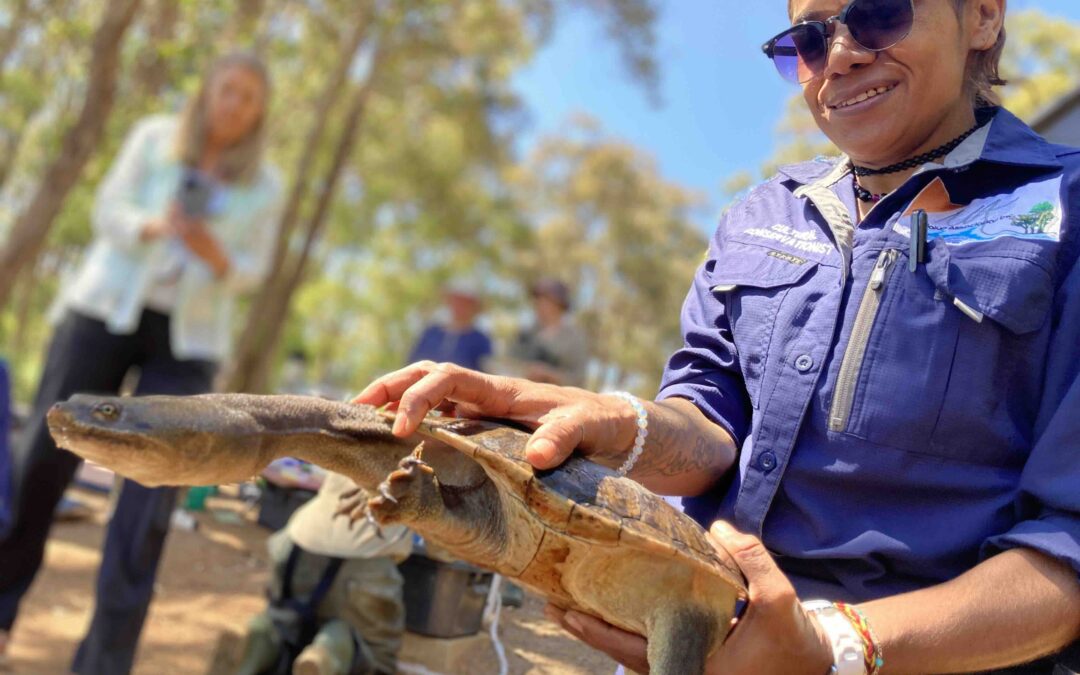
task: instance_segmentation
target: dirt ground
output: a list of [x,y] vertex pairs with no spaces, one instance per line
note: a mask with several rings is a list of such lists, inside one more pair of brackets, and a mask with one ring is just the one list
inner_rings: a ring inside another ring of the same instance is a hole
[[[255,513],[236,500],[225,497],[208,499],[208,511],[199,514],[197,531],[171,531],[159,575],[156,594],[141,640],[135,675],[205,674],[215,646],[222,631],[242,631],[249,617],[264,608],[263,589],[269,576],[264,541],[269,531],[255,524]],[[13,636],[10,653],[13,673],[28,675],[54,675],[66,673],[76,645],[88,624],[108,505],[106,496],[74,487],[71,495],[93,507],[91,519],[55,525],[48,547],[45,567],[25,600]],[[612,674],[614,663],[567,636],[543,617],[541,600],[529,596],[523,609],[505,608],[500,623],[500,635],[513,675],[564,675]],[[497,660],[489,642],[476,645],[463,662],[470,665],[457,675],[484,675],[498,672]],[[222,522],[214,513],[230,512],[241,516],[238,522]]]

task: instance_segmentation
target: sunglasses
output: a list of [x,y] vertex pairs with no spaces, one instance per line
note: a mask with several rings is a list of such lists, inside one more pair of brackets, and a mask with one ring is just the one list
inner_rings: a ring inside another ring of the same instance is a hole
[[830,24],[837,23],[846,25],[853,39],[866,50],[877,52],[893,47],[909,35],[914,21],[914,0],[851,0],[837,15],[821,21],[808,21],[797,24],[778,34],[763,45],[762,50],[772,61],[783,78],[797,84],[805,83],[822,74],[826,65],[829,50]]

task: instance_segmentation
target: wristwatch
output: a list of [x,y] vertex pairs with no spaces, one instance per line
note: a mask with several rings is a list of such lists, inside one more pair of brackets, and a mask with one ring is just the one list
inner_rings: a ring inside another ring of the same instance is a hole
[[804,609],[816,618],[829,639],[833,655],[833,665],[829,672],[832,675],[867,675],[863,640],[849,619],[836,608],[829,600],[810,600],[802,603]]

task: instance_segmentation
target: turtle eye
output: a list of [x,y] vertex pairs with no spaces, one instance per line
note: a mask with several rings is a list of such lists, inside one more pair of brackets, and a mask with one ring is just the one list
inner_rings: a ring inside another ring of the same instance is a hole
[[101,403],[95,406],[92,411],[93,416],[103,421],[114,421],[119,417],[120,409],[116,404],[105,402],[107,403]]

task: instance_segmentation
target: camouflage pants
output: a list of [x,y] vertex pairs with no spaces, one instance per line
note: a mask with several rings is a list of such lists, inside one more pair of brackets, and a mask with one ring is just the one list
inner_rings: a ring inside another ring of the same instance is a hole
[[[403,580],[393,559],[382,557],[367,559],[356,558],[345,560],[328,592],[317,608],[317,619],[321,629],[316,639],[341,662],[362,664],[356,673],[394,673],[404,627]],[[330,558],[304,551],[295,565],[291,586],[293,597],[302,600],[308,598],[319,582]],[[271,536],[268,542],[272,567],[271,593],[280,598],[286,565],[293,543],[283,529]],[[269,620],[272,608],[251,621],[252,630],[272,624]],[[354,659],[354,645],[359,647],[361,653]]]

